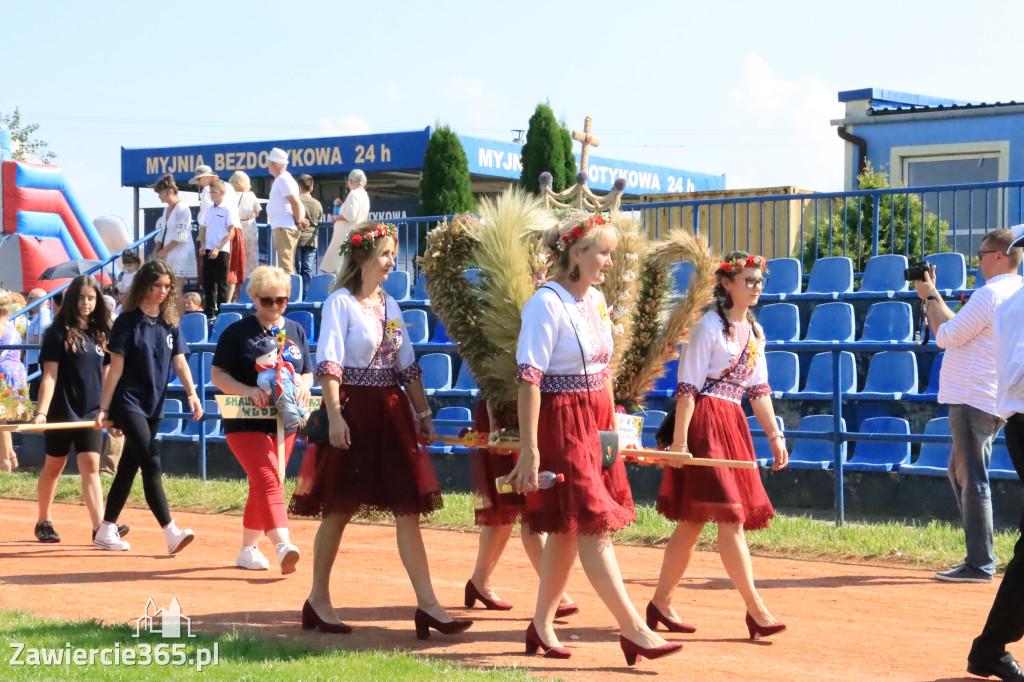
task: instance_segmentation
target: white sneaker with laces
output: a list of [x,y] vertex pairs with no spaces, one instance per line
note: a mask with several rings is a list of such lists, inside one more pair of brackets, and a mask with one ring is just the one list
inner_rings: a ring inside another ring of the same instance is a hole
[[280,543],[276,545],[277,556],[281,571],[283,575],[289,574],[295,572],[297,563],[300,557],[299,551],[297,547],[289,543]]
[[236,566],[249,570],[269,570],[269,560],[260,552],[256,546],[244,546],[236,559]]
[[163,529],[167,544],[168,554],[173,555],[179,552],[190,544],[194,538],[194,533],[191,529],[179,530],[173,521],[168,526]]
[[130,544],[120,539],[117,529],[115,524],[102,523],[100,527],[97,531],[93,543],[95,547],[110,551],[126,551],[130,549]]

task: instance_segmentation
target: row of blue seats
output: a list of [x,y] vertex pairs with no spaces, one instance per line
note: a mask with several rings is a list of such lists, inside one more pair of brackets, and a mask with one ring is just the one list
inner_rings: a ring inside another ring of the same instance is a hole
[[914,322],[912,305],[897,301],[884,301],[871,304],[866,312],[859,339],[857,338],[854,308],[849,302],[832,302],[816,305],[812,310],[804,338],[800,338],[801,325],[798,306],[791,303],[776,303],[763,306],[757,312],[757,319],[764,331],[766,340],[772,342],[831,342],[850,343],[854,342],[887,343],[912,342],[914,338]]

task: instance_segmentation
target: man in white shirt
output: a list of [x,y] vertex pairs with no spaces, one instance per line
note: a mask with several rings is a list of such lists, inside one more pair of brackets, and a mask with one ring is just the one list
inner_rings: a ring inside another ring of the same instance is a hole
[[1015,238],[1010,230],[1000,229],[986,234],[978,253],[979,267],[986,282],[956,314],[940,297],[934,283],[934,267],[914,286],[927,307],[929,321],[938,346],[946,349],[939,379],[938,402],[949,406],[949,419],[953,442],[948,469],[948,476],[957,500],[964,526],[967,554],[964,561],[948,570],[936,572],[934,577],[949,582],[990,582],[995,572],[992,510],[988,472],[993,440],[1004,423],[996,408],[997,375],[995,358],[996,340],[993,328],[995,315],[1000,305],[1021,288],[1022,280],[1017,271],[1022,259],[1022,248],[1013,246]]
[[290,275],[296,273],[294,258],[300,229],[308,226],[309,222],[299,198],[300,194],[298,184],[287,170],[288,156],[286,152],[278,148],[273,148],[268,157],[268,170],[274,178],[266,208],[269,223],[272,229],[273,244],[278,266]]
[[[968,673],[986,677],[993,676],[1003,680],[1024,681],[1024,673],[1015,659],[1006,649],[1006,644],[1021,640],[1024,635],[1024,514],[1021,515],[1021,535],[1016,544],[1014,554],[1007,567],[982,633],[974,641],[968,657]],[[1001,305],[995,317],[996,364],[1000,372],[996,407],[1000,416],[1006,419],[1005,432],[1008,450],[1019,477],[1024,481],[1024,287]],[[1012,228],[1017,245],[1024,243],[1024,224]]]

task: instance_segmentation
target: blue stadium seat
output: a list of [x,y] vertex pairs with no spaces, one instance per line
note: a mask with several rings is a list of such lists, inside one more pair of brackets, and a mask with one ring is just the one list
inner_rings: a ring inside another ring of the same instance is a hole
[[[900,467],[900,474],[906,474],[942,477],[948,477],[948,465],[951,448],[951,443],[924,443],[916,460],[911,464],[905,464]],[[951,431],[948,417],[932,418],[926,423],[924,435],[951,435]]]
[[479,395],[480,391],[467,362],[463,361],[455,384],[451,388],[446,390],[436,391],[434,395],[450,397],[475,397]]
[[[458,436],[462,430],[473,426],[472,412],[467,408],[449,406],[440,408],[433,420],[435,430],[439,435]],[[453,448],[438,442],[428,449],[433,452],[450,452]]]
[[308,289],[305,293],[304,300],[308,303],[323,303],[328,297],[335,278],[333,274],[319,274],[313,276],[310,281]]
[[636,413],[644,419],[641,435],[641,443],[644,448],[651,449],[658,449],[658,444],[655,435],[666,417],[668,413],[658,410],[649,410]]
[[[855,444],[853,456],[845,466],[845,470],[865,472],[883,472],[898,471],[903,464],[909,463],[911,452],[910,443],[861,441]],[[910,426],[908,420],[892,417],[874,417],[863,420],[859,431],[866,433],[902,435],[910,435]]]
[[852,261],[845,257],[829,257],[818,259],[813,265],[806,291],[800,297],[814,299],[836,299],[839,295],[853,293],[853,270]]
[[939,253],[926,256],[925,260],[930,264],[936,266],[936,288],[945,295],[964,289],[966,285],[966,262],[962,253]]
[[990,462],[989,473],[989,479],[1018,480],[1018,474],[1014,466],[1006,445],[1004,432],[1000,431],[993,446],[992,455]]
[[763,306],[757,313],[757,320],[763,329],[767,341],[799,341],[800,327],[799,311],[796,305],[791,303],[778,303]]
[[786,351],[770,351],[765,354],[766,363],[768,372],[768,380],[773,392],[774,397],[780,398],[786,393],[799,391],[799,359],[795,353]]
[[201,312],[189,312],[182,316],[180,320],[180,330],[187,343],[206,343],[208,336],[208,327],[207,318],[205,314]]
[[665,363],[662,375],[654,381],[652,389],[648,394],[653,397],[669,398],[674,397],[677,384],[678,384],[678,358],[675,358]]
[[802,266],[799,260],[791,258],[770,259],[766,264],[769,271],[768,279],[761,296],[761,300],[765,302],[784,300],[789,295],[801,293],[802,284]]
[[308,311],[301,310],[299,311],[286,311],[283,316],[298,323],[304,330],[309,343],[314,343],[316,338],[315,331],[314,317],[312,313]]
[[898,301],[886,301],[873,304],[869,307],[864,320],[864,324],[860,342],[908,342],[913,340],[913,312],[910,304]]
[[858,292],[848,294],[844,297],[875,298],[891,298],[898,292],[907,291],[908,284],[904,276],[908,263],[907,257],[900,254],[875,255],[867,260]]
[[[774,463],[774,457],[772,453],[771,446],[766,434],[755,416],[747,416],[748,427],[751,432],[754,448],[754,453],[759,465],[763,467],[770,466]],[[776,422],[778,430],[784,432],[784,423],[782,418],[776,415]]]
[[[200,429],[204,430],[207,438],[216,437],[220,434],[220,422],[219,418],[207,418],[200,421],[187,417],[182,420],[183,424],[179,433],[174,435],[168,434],[167,440],[185,440],[198,441]],[[204,411],[207,415],[219,415],[219,409],[215,400],[207,400],[205,404]],[[188,412],[187,406],[184,411]]]
[[414,344],[425,343],[428,339],[428,324],[427,315],[425,311],[421,309],[402,310],[402,315],[405,326],[405,331],[408,339]]
[[433,333],[430,339],[430,343],[445,344],[453,343],[447,334],[445,324],[439,320],[435,326]]
[[214,319],[214,323],[210,335],[209,342],[216,343],[224,330],[232,324],[242,319],[242,315],[237,312],[222,312]]
[[[213,353],[211,352],[203,352],[202,354],[201,360],[203,364],[203,378],[204,382],[207,387],[214,387],[211,380]],[[198,366],[198,359],[195,365],[190,364],[190,368],[193,372],[193,382],[197,387],[199,384],[198,374],[193,367],[199,367]],[[200,354],[193,353],[190,357],[199,355]]]
[[405,301],[409,298],[410,286],[409,273],[401,270],[392,270],[384,281],[381,286],[385,292],[399,302]]
[[450,356],[446,354],[436,353],[425,355],[419,358],[418,362],[423,371],[422,378],[426,394],[433,395],[435,391],[444,391],[451,388],[452,376],[452,361]]
[[243,283],[241,287],[238,301],[238,305],[250,305],[254,303],[248,292],[249,279],[247,278]]
[[[181,432],[181,419],[176,417],[166,417],[161,420],[158,430],[158,435],[174,435]],[[180,400],[176,399],[166,399],[164,405],[164,414],[173,413],[180,413],[182,410],[182,404]]]
[[[832,354],[827,351],[813,355],[808,372],[805,386],[802,391],[784,394],[784,398],[806,400],[831,400],[833,388],[832,379]],[[852,352],[844,351],[840,355],[840,390],[843,395],[854,393],[856,389],[856,379],[857,375],[855,358]]]
[[804,341],[811,342],[853,342],[855,333],[854,310],[851,304],[843,302],[832,302],[815,306],[812,312]]
[[915,402],[935,402],[937,398],[939,386],[939,380],[944,353],[939,351],[934,358],[929,375],[928,385],[925,391],[919,393],[903,395],[903,400]]
[[303,299],[303,282],[301,276],[297,274],[290,275],[291,283],[291,288],[289,298],[289,303],[300,303]]
[[414,290],[410,300],[418,303],[422,305],[429,305],[429,296],[426,289],[426,278],[424,275],[420,275],[415,279]]
[[[811,440],[795,438],[788,465],[789,469],[832,469],[834,464],[834,446],[831,441],[823,440]],[[812,415],[801,418],[798,431],[825,432],[833,432],[833,415]],[[845,464],[847,443],[843,442],[841,446],[840,457]],[[840,420],[840,428],[845,431],[845,420]]]
[[475,286],[479,284],[481,271],[479,268],[473,268],[465,270],[464,276],[469,280],[471,284]]
[[863,388],[860,392],[849,397],[863,400],[900,400],[903,395],[917,393],[918,377],[916,359],[911,351],[888,351],[876,353],[872,356]]
[[671,264],[670,271],[674,279],[673,292],[680,295],[687,291],[690,280],[695,272],[695,266],[688,261]]
[[[198,368],[198,363],[201,359],[202,352],[193,352],[188,355],[187,362],[192,378],[194,384],[197,380]],[[169,382],[169,387],[176,388],[181,388],[182,384],[172,364],[169,371],[171,378]]]

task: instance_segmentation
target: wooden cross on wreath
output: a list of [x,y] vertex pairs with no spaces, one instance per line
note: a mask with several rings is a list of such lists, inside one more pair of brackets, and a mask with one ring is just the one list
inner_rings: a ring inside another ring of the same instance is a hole
[[596,148],[600,146],[600,139],[591,134],[592,124],[592,117],[586,116],[583,132],[576,131],[572,131],[572,138],[576,141],[580,142],[582,146],[580,168],[580,172],[587,176],[588,171],[589,149],[592,146]]
[[588,181],[589,157],[590,147],[598,147],[601,141],[591,133],[593,119],[587,115],[582,132],[576,131],[571,132],[572,139],[581,143],[582,147],[579,171],[576,176],[574,185],[561,192],[553,192],[553,176],[548,172],[543,172],[538,180],[547,205],[567,209],[574,208],[591,212],[618,211],[622,194],[627,185],[625,179],[620,177],[615,180],[612,191],[603,197],[594,194],[587,186]]

